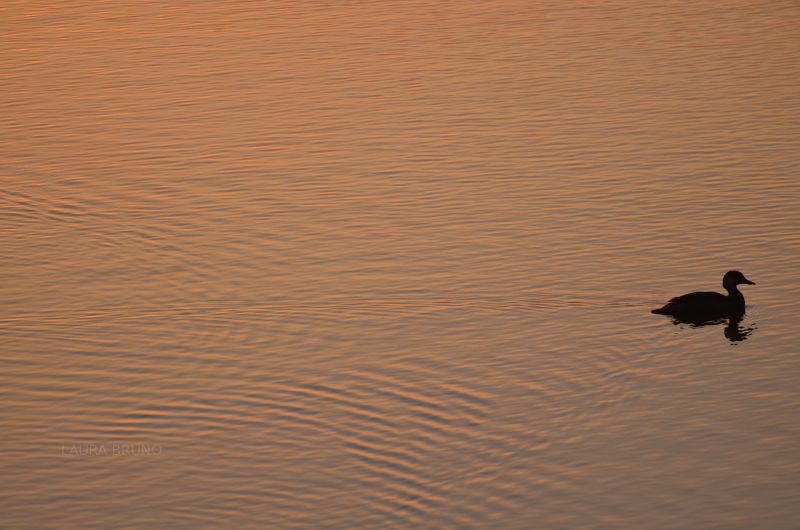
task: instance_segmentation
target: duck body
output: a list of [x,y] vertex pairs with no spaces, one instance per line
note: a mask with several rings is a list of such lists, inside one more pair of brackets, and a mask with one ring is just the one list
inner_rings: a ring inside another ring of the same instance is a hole
[[749,280],[739,271],[728,271],[723,278],[723,286],[729,294],[725,295],[715,292],[695,292],[670,299],[663,307],[653,310],[652,313],[670,315],[678,319],[689,321],[695,321],[712,320],[727,317],[744,315],[745,311],[745,300],[743,294],[736,288],[740,284],[747,284],[754,285],[755,283]]

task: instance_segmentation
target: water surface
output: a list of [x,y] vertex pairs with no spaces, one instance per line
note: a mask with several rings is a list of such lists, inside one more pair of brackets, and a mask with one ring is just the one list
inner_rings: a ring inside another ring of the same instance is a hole
[[[798,356],[800,304],[800,114],[797,7],[795,2],[503,2],[11,2],[1,10],[0,204],[3,235],[0,371],[0,492],[2,528],[795,528],[800,497]],[[739,324],[691,327],[648,312],[670,297],[694,290],[721,290],[721,276],[737,268],[758,284],[745,287],[748,313]]]

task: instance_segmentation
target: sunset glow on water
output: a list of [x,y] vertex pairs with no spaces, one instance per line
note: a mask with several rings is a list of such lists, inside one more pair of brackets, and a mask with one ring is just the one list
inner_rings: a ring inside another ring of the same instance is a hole
[[[794,528],[800,499],[800,361],[800,90],[800,6],[794,2],[505,1],[167,2],[9,2],[0,7],[0,133],[0,225],[2,229],[0,347],[0,528],[320,528],[479,529],[584,528]],[[737,269],[757,284],[743,286],[748,311],[741,321],[694,326],[649,313],[669,298],[692,291],[722,291],[722,274]]]

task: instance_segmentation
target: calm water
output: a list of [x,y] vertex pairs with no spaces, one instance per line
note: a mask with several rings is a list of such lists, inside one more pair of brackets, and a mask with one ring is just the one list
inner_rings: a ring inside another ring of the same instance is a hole
[[[522,1],[158,2],[7,2],[0,12],[2,290],[0,368],[0,526],[7,528],[797,528],[800,497],[800,268],[800,6],[795,2],[526,2]],[[648,312],[668,298],[692,290],[719,290],[722,273],[735,267],[759,284],[745,287],[749,313],[740,324],[691,327]]]

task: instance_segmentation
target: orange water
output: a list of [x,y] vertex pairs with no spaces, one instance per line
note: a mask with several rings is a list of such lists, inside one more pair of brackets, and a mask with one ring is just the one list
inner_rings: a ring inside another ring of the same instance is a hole
[[[800,32],[797,2],[483,2],[160,2],[10,2],[0,9],[0,165],[2,238],[0,332],[0,528],[789,528],[796,524],[799,489],[800,206]],[[738,268],[758,285],[745,287],[749,313],[740,324],[691,327],[648,313],[669,297],[693,290],[719,290],[723,272]]]

